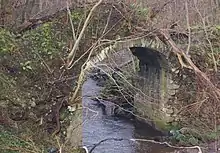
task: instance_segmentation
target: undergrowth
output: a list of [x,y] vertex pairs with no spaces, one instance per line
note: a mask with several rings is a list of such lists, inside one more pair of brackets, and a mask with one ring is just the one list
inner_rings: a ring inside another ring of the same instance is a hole
[[40,153],[44,152],[43,146],[42,148],[39,148],[39,146],[36,146],[32,140],[28,138],[24,139],[20,137],[14,132],[4,129],[1,125],[0,130],[0,147],[1,153],[20,153],[18,152],[27,153]]

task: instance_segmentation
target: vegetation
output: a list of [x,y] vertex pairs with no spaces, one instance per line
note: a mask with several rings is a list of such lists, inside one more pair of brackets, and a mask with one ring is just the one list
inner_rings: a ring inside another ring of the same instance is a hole
[[[76,120],[75,108],[81,108],[81,97],[77,87],[82,84],[85,68],[84,63],[97,54],[99,50],[120,41],[125,41],[131,38],[138,38],[148,35],[150,39],[156,38],[165,43],[168,47],[174,49],[170,59],[171,67],[176,69],[172,76],[172,80],[179,85],[179,89],[169,99],[168,105],[174,110],[169,124],[155,118],[154,122],[158,125],[172,133],[171,139],[177,141],[182,145],[196,145],[202,143],[209,143],[219,138],[219,119],[220,77],[219,73],[220,59],[220,24],[217,20],[220,13],[216,7],[202,0],[200,7],[195,1],[185,2],[178,2],[175,6],[184,8],[184,13],[172,7],[171,2],[162,3],[158,0],[159,7],[150,3],[141,5],[137,3],[129,4],[123,1],[119,4],[115,2],[101,3],[95,7],[89,4],[70,4],[68,13],[60,7],[58,12],[52,8],[45,12],[46,6],[53,6],[47,2],[38,9],[36,5],[28,1],[22,6],[17,6],[13,1],[9,0],[1,2],[0,23],[0,118],[1,127],[0,138],[1,149],[5,152],[43,152],[52,147],[72,151],[66,141],[67,129],[72,118]],[[103,91],[103,98],[112,99],[114,94],[114,101],[120,99],[121,102],[134,104],[133,100],[137,91],[135,84],[137,77],[134,73],[128,73],[130,67],[123,70],[123,75],[110,80]],[[68,110],[69,106],[74,108],[73,113]],[[176,14],[169,12],[168,5]],[[128,110],[135,114],[138,110]],[[119,107],[123,107],[122,103],[118,103]],[[18,7],[22,9],[13,9]]]
[[[67,71],[61,67],[65,64],[63,59],[67,54],[68,43],[68,41],[71,37],[71,29],[63,29],[62,16],[50,22],[46,22],[36,27],[21,34],[17,34],[12,29],[4,28],[0,28],[0,40],[1,46],[0,51],[1,57],[0,88],[1,86],[0,96],[1,108],[0,119],[1,123],[4,127],[1,133],[1,144],[5,147],[1,147],[2,151],[9,152],[44,152],[51,147],[59,148],[56,138],[52,134],[56,132],[60,132],[61,137],[65,136],[66,128],[69,124],[70,118],[71,120],[70,114],[75,114],[67,112],[67,106],[70,105],[69,99],[72,89],[69,84],[75,85],[73,73],[80,68],[76,66],[74,70]],[[61,130],[59,123],[61,120],[63,122]],[[11,129],[12,133],[7,131],[6,129]],[[56,120],[60,117],[60,121]]]

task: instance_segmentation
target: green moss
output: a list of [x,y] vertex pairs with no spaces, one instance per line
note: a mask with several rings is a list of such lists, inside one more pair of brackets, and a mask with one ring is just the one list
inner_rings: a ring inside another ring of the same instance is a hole
[[171,125],[167,124],[168,123],[162,120],[155,120],[154,122],[157,128],[158,128],[163,131],[169,131],[170,127],[170,126]]
[[81,10],[76,10],[78,9],[74,10],[71,12],[71,18],[73,22],[74,25],[78,25],[78,24],[80,21],[81,20],[84,18],[84,14],[86,14]]
[[14,37],[8,30],[1,28],[0,29],[0,54],[5,53],[6,53],[10,52],[14,50],[16,46],[16,43]]
[[48,22],[50,23],[46,23],[36,29],[31,31],[23,36],[24,42],[29,45],[24,47],[27,47],[35,56],[35,54],[39,54],[43,56],[49,57],[51,59],[60,52],[62,51],[62,47],[66,46],[65,45],[65,43],[63,39],[62,38],[62,34],[57,32],[56,29],[56,25],[52,22]]

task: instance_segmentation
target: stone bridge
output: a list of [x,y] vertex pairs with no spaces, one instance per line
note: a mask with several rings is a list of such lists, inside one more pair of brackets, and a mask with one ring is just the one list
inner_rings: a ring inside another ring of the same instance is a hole
[[174,71],[171,60],[174,57],[170,57],[170,48],[165,44],[157,37],[151,37],[146,36],[142,37],[120,41],[118,41],[107,47],[102,50],[88,62],[87,61],[86,69],[91,70],[91,69],[100,65],[103,70],[108,70],[102,66],[108,63],[110,67],[117,67],[121,68],[127,66],[130,68],[126,69],[134,74],[137,81],[135,81],[134,86],[140,90],[135,95],[134,105],[137,109],[137,113],[142,117],[146,118],[148,123],[152,125],[156,125],[157,128],[163,128],[161,127],[157,127],[157,123],[164,123],[170,119],[170,114],[172,113],[169,108],[168,102],[171,95],[175,94],[175,91],[178,87],[178,85],[174,84],[172,80],[172,74]]

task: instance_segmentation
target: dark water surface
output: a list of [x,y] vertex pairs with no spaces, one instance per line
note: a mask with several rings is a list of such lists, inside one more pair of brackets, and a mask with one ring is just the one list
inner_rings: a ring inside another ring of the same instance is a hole
[[[89,78],[84,84],[82,89],[83,95],[83,118],[84,122],[83,127],[83,145],[86,146],[90,149],[96,144],[102,140],[109,139],[96,146],[92,152],[93,153],[170,153],[174,151],[167,147],[157,144],[150,143],[144,142],[135,142],[128,139],[143,138],[150,139],[150,137],[160,135],[160,133],[149,127],[144,124],[140,124],[138,125],[131,121],[123,119],[108,115],[103,115],[101,108],[97,107],[96,102],[91,100],[90,96],[95,96],[99,94],[101,88],[96,85],[96,82]],[[110,103],[109,101],[105,103]]]

